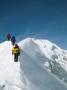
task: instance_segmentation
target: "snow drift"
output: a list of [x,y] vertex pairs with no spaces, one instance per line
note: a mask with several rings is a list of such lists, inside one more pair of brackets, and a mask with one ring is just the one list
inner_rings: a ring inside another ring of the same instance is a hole
[[21,51],[21,54],[19,58],[19,62],[14,62],[13,58],[12,53],[11,51],[13,46],[12,46],[10,41],[6,41],[0,44],[1,49],[0,50],[0,90],[57,90],[55,89],[60,90],[67,90],[67,68],[66,70],[67,64],[67,51],[63,50],[56,45],[47,40],[38,40],[30,38],[28,38],[23,40],[18,43],[20,47]]

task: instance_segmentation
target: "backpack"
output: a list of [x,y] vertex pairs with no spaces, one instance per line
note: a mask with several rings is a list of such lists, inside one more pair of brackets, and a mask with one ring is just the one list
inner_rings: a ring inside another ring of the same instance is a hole
[[15,36],[14,35],[11,39],[12,42],[16,42]]

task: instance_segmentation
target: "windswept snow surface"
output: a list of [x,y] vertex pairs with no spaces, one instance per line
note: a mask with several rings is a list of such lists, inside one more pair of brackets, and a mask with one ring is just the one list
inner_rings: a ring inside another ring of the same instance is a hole
[[55,89],[60,90],[67,90],[67,84],[63,82],[67,82],[66,79],[67,81],[67,68],[66,70],[67,64],[67,51],[63,50],[56,45],[52,43],[47,40],[38,40],[30,38],[26,38],[28,39],[25,39],[18,43],[20,47],[21,51],[21,54],[19,58],[19,62],[14,62],[12,52],[11,52],[13,47],[14,46],[12,46],[10,41],[6,41],[0,44],[0,90],[57,90]]

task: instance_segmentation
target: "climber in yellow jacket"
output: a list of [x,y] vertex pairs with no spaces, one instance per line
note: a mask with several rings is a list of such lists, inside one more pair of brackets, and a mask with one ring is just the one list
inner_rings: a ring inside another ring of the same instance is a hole
[[18,61],[18,57],[20,54],[20,49],[18,45],[16,43],[12,50],[12,54],[14,55],[14,61],[17,62]]

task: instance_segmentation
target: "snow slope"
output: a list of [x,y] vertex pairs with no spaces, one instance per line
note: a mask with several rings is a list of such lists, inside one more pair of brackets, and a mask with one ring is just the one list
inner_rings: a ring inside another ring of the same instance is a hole
[[[11,53],[12,47],[11,43],[10,41],[6,41],[0,44],[0,74],[0,90],[57,90],[55,89],[60,90],[67,90],[67,84],[64,83],[63,80],[66,82],[67,68],[66,70],[67,64],[66,65],[67,61],[67,51],[60,49],[59,47],[52,43],[46,40],[37,40],[30,38],[26,38],[28,39],[25,39],[18,43],[20,47],[21,51],[21,54],[19,58],[19,62],[15,63],[13,60],[12,51]],[[61,75],[60,73],[61,71]]]
[[51,41],[45,40],[37,40],[39,39],[36,40],[32,38],[33,39],[30,38],[26,38],[28,39],[24,39],[26,40],[19,42],[22,43],[21,47],[23,48],[24,52],[30,56],[31,57],[44,68],[46,67],[47,69],[57,76],[62,80],[65,80],[63,81],[67,83],[67,51],[64,50],[59,47],[55,44],[50,42]]

